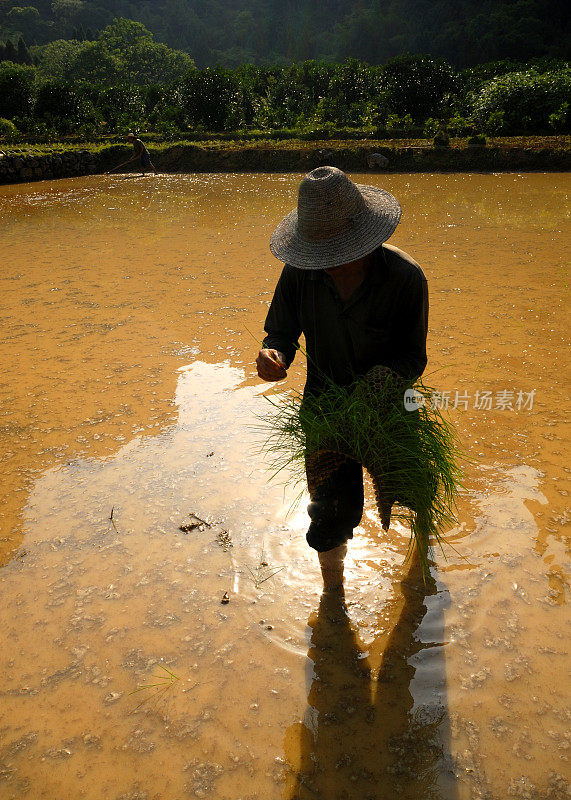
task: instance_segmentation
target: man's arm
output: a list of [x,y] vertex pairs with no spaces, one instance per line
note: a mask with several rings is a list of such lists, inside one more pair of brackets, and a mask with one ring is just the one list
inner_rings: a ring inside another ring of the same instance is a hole
[[266,332],[262,347],[256,362],[259,376],[266,380],[279,380],[285,377],[287,369],[294,359],[301,330],[297,308],[298,301],[297,292],[297,283],[292,267],[285,266],[278,281],[266,320],[264,328]]

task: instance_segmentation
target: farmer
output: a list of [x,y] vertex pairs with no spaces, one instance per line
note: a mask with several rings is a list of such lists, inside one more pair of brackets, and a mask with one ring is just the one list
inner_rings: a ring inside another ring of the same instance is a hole
[[134,155],[129,159],[127,163],[140,158],[141,170],[142,170],[141,174],[145,175],[145,169],[152,168],[156,175],[157,171],[150,159],[150,154],[141,139],[137,138],[134,133],[131,132],[127,134],[126,139],[133,144],[134,150]]
[[[340,169],[324,165],[306,175],[299,186],[297,209],[286,216],[271,235],[270,250],[284,264],[265,323],[266,336],[256,361],[258,376],[267,382],[283,380],[294,358],[300,334],[304,333],[309,360],[305,393],[316,395],[322,390],[325,376],[344,387],[376,365],[384,365],[405,379],[419,378],[427,364],[426,343],[428,316],[427,281],[419,265],[407,253],[385,243],[397,227],[401,214],[400,204],[390,193],[375,187],[354,184]],[[311,521],[306,537],[308,544],[318,552],[325,589],[342,588],[346,543],[361,520],[364,503],[362,465],[349,459],[310,494],[309,514]]]

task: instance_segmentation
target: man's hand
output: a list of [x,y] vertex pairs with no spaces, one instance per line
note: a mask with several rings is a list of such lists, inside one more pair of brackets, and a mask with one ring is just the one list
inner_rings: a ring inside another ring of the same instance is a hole
[[262,349],[259,353],[256,362],[258,376],[266,381],[276,381],[284,379],[287,374],[285,363],[285,358],[282,353],[274,349]]

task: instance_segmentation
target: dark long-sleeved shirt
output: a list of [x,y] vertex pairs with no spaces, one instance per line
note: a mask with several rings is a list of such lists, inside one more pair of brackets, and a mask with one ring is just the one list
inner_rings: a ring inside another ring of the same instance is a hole
[[426,340],[428,325],[428,292],[426,279],[419,265],[406,253],[391,245],[384,244],[374,252],[371,266],[364,280],[346,303],[341,299],[331,278],[322,270],[304,270],[285,265],[278,282],[265,324],[266,335],[262,347],[275,349],[284,354],[288,367],[293,360],[301,333],[305,335],[308,358],[307,392],[320,392],[326,375],[339,385],[347,385],[377,364],[382,364],[408,380],[421,376],[427,363]]

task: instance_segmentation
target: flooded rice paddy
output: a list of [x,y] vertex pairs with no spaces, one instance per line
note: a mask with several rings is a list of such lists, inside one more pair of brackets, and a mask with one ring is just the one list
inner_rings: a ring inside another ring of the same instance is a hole
[[[268,481],[255,421],[269,406],[253,366],[266,312],[280,267],[267,250],[270,232],[295,203],[299,175],[106,176],[0,187],[1,308],[0,687],[0,798],[119,800],[247,800],[562,799],[569,794],[568,580],[569,466],[565,426],[569,393],[567,248],[569,175],[352,175],[388,189],[402,201],[403,220],[390,242],[411,253],[424,268],[432,295],[427,382],[439,391],[460,434],[468,459],[458,525],[448,535],[444,553],[435,552],[434,586],[423,584],[414,558],[405,560],[409,532],[398,524],[382,533],[371,499],[348,554],[346,611],[333,597],[321,596],[317,559],[305,544],[305,502],[289,510],[298,490]],[[303,384],[302,358],[277,392]]]

